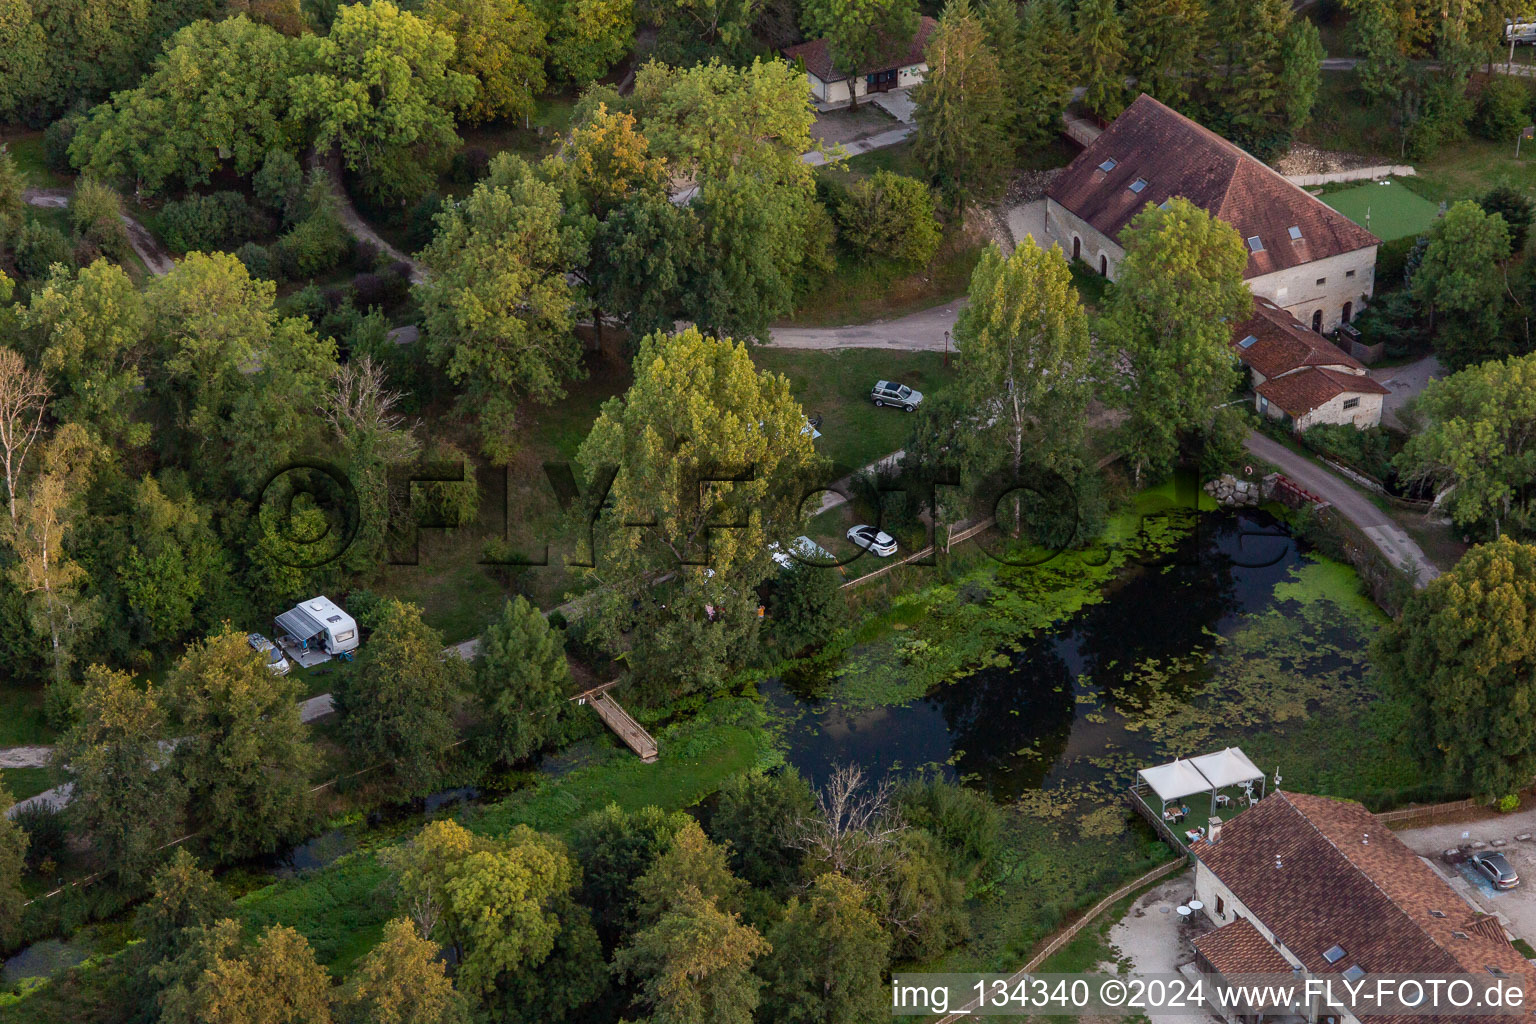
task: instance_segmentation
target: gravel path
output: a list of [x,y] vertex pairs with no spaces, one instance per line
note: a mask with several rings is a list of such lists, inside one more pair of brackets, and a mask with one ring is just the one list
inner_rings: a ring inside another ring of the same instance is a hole
[[[168,274],[173,266],[172,258],[149,230],[136,220],[124,214],[120,214],[121,219],[127,229],[130,245],[152,275],[161,276]],[[23,194],[24,201],[29,205],[41,208],[63,209],[68,207],[71,193],[63,189],[26,189]]]
[[1244,445],[1256,456],[1276,466],[1295,483],[1332,504],[1334,508],[1360,528],[1394,566],[1404,569],[1414,577],[1415,585],[1421,588],[1440,574],[1440,570],[1430,561],[1412,538],[1368,498],[1340,477],[1267,437],[1251,431]]

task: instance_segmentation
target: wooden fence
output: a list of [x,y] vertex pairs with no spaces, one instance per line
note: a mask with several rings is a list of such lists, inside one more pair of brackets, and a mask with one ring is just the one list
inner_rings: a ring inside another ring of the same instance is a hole
[[[1188,862],[1188,857],[1179,857],[1153,869],[1136,879],[1122,886],[1100,901],[1071,925],[1056,935],[1027,964],[1007,980],[1010,987],[1034,970],[1113,904],[1128,895],[1185,867]],[[940,1019],[936,1024],[953,1024],[971,1018],[970,1010],[976,1005],[974,1000],[958,1010]]]
[[1485,810],[1486,806],[1473,799],[1467,799],[1431,805],[1412,806],[1384,812],[1375,815],[1378,820],[1396,828],[1411,827],[1405,823],[1410,823],[1414,826],[1433,824],[1437,821],[1459,816],[1469,811]]
[[[887,574],[900,567],[933,556],[937,548],[933,545],[929,545],[921,550],[899,561],[886,565],[875,571],[842,584],[840,588],[846,590]],[[954,545],[972,537],[995,524],[995,516],[965,529],[960,533],[949,536],[945,542],[944,550],[948,551]]]

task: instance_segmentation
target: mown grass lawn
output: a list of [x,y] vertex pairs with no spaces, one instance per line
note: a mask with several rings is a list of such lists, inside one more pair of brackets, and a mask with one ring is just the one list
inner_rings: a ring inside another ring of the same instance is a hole
[[1390,179],[1388,186],[1373,181],[1351,188],[1318,196],[1323,202],[1386,241],[1418,235],[1432,227],[1439,215],[1439,205],[1424,198],[1396,179]]
[[782,324],[786,326],[818,327],[868,323],[921,311],[961,298],[966,294],[972,274],[987,240],[969,229],[948,229],[939,250],[927,266],[915,269],[908,265],[885,259],[863,259],[844,253],[839,255],[834,269],[826,275],[820,287],[800,300],[794,313]]
[[0,133],[0,144],[7,148],[16,165],[26,178],[32,188],[60,188],[69,185],[69,179],[61,176],[48,167],[44,154],[43,133],[39,131],[12,133]]
[[954,367],[944,368],[942,353],[871,349],[804,350],[757,347],[751,354],[759,368],[783,374],[790,380],[792,392],[808,416],[821,415],[821,438],[816,441],[817,450],[843,469],[837,475],[857,469],[903,447],[914,422],[914,416],[892,407],[876,408],[868,397],[873,384],[882,379],[904,383],[930,397],[944,389],[954,378]]

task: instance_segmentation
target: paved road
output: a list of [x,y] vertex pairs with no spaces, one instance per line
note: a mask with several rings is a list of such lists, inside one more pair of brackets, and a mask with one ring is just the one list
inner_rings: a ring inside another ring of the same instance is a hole
[[[119,215],[127,230],[130,244],[152,275],[161,276],[168,274],[174,265],[169,254],[142,224],[125,214]],[[72,193],[62,189],[28,189],[23,192],[23,199],[27,204],[41,208],[67,208]]]
[[1436,357],[1431,355],[1411,363],[1396,367],[1370,370],[1368,375],[1389,389],[1390,394],[1384,397],[1382,418],[1386,425],[1404,429],[1398,414],[1408,400],[1418,395],[1430,381],[1444,376],[1444,370]]
[[917,351],[943,351],[945,347],[945,331],[952,332],[959,311],[964,305],[963,299],[893,320],[831,328],[774,328],[767,346],[808,349],[860,348],[881,348]]
[[1414,577],[1416,586],[1421,587],[1441,573],[1406,532],[1364,495],[1340,477],[1265,436],[1251,432],[1245,442],[1247,449],[1260,458],[1276,466],[1295,483],[1331,503],[1338,511],[1361,529],[1394,566],[1401,567]]
[[[1527,888],[1536,869],[1536,842],[1515,837],[1536,835],[1536,811],[1528,810],[1502,816],[1487,808],[1486,817],[1476,820],[1396,831],[1397,837],[1427,861],[1475,908],[1496,916],[1508,931],[1529,941],[1536,938],[1536,896]],[[1519,888],[1506,892],[1495,892],[1486,883],[1475,882],[1455,866],[1445,863],[1440,856],[1444,850],[1471,842],[1491,843],[1502,840],[1505,845],[1498,848],[1526,882]]]

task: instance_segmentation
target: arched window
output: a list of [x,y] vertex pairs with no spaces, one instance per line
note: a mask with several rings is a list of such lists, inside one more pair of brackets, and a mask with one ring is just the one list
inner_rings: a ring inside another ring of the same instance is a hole
[[1108,268],[1107,257],[1101,254],[1100,259],[1100,271],[1101,275],[1107,277],[1108,273]]
[[1345,324],[1350,323],[1352,319],[1353,304],[1352,301],[1344,304],[1342,311],[1342,319]]
[[1312,320],[1312,328],[1314,332],[1322,333],[1323,312],[1321,309],[1314,312]]
[[1073,239],[1072,258],[1075,260],[1081,260],[1081,241],[1080,237],[1074,235]]

